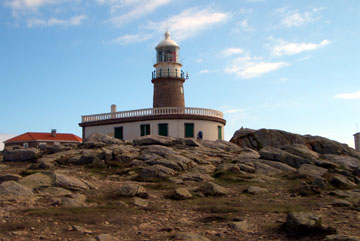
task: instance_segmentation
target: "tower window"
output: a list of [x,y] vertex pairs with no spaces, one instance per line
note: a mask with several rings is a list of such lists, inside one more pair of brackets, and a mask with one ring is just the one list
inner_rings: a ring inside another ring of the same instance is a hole
[[141,126],[140,124],[140,128],[141,136],[151,135],[150,134],[150,124],[142,124]]
[[158,124],[158,134],[161,136],[168,136],[168,124],[166,123],[161,123],[163,124]]
[[184,92],[182,85],[180,88],[180,93],[183,94]]
[[194,136],[194,124],[192,123],[185,123],[185,138],[193,138]]

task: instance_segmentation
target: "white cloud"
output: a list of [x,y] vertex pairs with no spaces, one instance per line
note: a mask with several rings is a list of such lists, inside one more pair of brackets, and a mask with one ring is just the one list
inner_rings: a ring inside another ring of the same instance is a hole
[[[168,20],[169,31],[172,33],[173,38],[179,41],[189,38],[196,35],[200,32],[210,28],[215,25],[226,22],[230,18],[230,14],[222,12],[216,12],[209,8],[201,10],[197,8],[192,8],[186,10],[175,16],[170,17]],[[161,22],[151,22],[148,26],[148,30],[164,31],[166,22],[165,21]]]
[[288,55],[293,55],[301,53],[301,52],[315,50],[319,48],[323,47],[331,43],[330,42],[329,40],[324,40],[318,44],[314,43],[292,43],[281,40],[278,40],[279,44],[275,46],[272,47],[272,51],[273,55],[277,56]]
[[314,8],[308,11],[303,12],[299,12],[298,8],[294,10],[289,10],[286,8],[276,9],[276,13],[280,14],[283,18],[282,21],[282,25],[286,26],[287,27],[298,27],[309,23],[314,22],[320,19],[320,17],[319,13],[321,9],[317,8]]
[[245,57],[241,57],[234,59],[230,65],[224,69],[226,73],[235,74],[239,77],[242,78],[246,79],[258,77],[265,74],[269,72],[275,71],[279,69],[284,67],[289,66],[289,64],[285,62],[272,62],[258,61],[262,59],[260,58],[247,56]]
[[131,35],[132,34],[128,35],[121,36],[117,38],[113,41],[113,43],[123,45],[132,43],[141,42],[145,41],[152,37],[152,35],[150,34],[137,34]]
[[203,74],[209,73],[209,70],[205,69],[203,70],[202,70],[198,73]]
[[[158,8],[168,4],[173,0],[107,0],[109,1],[101,0],[96,1],[101,4],[108,3],[111,7],[111,12],[116,15],[119,9],[126,9],[126,13],[115,16],[110,19],[110,22],[116,25],[120,26],[133,20],[145,15],[149,14],[154,11]],[[127,9],[130,8],[130,10]]]
[[342,93],[335,95],[335,98],[340,99],[348,99],[346,100],[360,99],[360,90],[355,92],[349,93]]
[[46,27],[53,26],[60,26],[58,25],[67,26],[77,26],[81,24],[87,17],[86,15],[78,15],[66,20],[62,19],[52,18],[47,19],[47,20],[35,18],[28,19],[27,22],[28,27],[42,26]]
[[237,54],[243,54],[244,52],[244,50],[240,48],[229,48],[227,49],[226,49],[222,51],[222,55],[227,56],[231,56]]
[[14,10],[33,9],[35,9],[45,5],[54,4],[61,2],[63,2],[60,0],[9,0],[5,2],[5,5],[10,7]]

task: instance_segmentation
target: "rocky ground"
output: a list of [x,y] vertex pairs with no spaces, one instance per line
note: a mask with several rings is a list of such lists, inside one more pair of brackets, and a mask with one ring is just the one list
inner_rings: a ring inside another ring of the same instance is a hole
[[40,150],[15,148],[7,150],[0,156],[0,203],[0,240],[202,240],[360,240],[360,153],[342,144],[321,137],[303,136],[276,130],[257,130],[242,129],[237,131],[231,141],[198,141],[155,136],[142,137],[130,142],[125,142],[95,133],[79,146],[61,147],[45,147]]

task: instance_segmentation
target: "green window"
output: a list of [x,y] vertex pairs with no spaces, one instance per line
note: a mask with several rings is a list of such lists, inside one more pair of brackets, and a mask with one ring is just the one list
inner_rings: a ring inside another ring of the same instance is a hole
[[162,136],[168,136],[168,124],[166,123],[162,123],[164,124],[158,124],[158,134]]
[[192,123],[185,123],[185,138],[193,138],[194,136],[194,124]]
[[224,139],[222,137],[222,126],[218,126],[218,139],[220,140]]
[[115,138],[123,140],[123,127],[115,127],[114,130],[114,136]]
[[141,136],[151,135],[150,134],[150,124],[142,124],[141,126],[140,124],[140,128]]

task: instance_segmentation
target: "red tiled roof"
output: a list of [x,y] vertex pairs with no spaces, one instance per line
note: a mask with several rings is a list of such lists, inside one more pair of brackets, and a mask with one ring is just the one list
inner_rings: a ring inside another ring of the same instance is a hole
[[28,132],[10,139],[4,142],[5,143],[13,142],[30,141],[60,141],[81,142],[82,140],[83,139],[73,134],[60,133],[56,133],[56,137],[52,137],[50,132],[49,133]]

